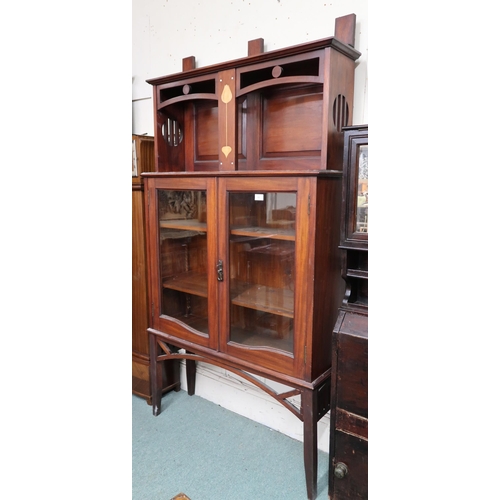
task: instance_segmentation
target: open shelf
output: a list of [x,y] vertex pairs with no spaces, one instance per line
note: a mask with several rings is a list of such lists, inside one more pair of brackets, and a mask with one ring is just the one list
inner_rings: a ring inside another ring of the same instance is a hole
[[350,277],[358,278],[363,279],[368,279],[368,271],[357,269],[352,269],[348,268],[347,271],[347,276]]
[[208,295],[208,286],[207,275],[191,271],[166,278],[163,281],[163,287],[166,288],[206,298]]

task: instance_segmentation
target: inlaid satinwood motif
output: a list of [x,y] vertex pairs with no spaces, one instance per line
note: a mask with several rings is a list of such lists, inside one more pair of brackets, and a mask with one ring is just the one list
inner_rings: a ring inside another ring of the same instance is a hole
[[232,149],[228,144],[227,146],[228,139],[227,134],[228,136],[227,126],[228,128],[227,119],[227,105],[232,99],[232,93],[229,86],[226,84],[221,95],[221,100],[226,106],[226,139],[225,143],[226,145],[221,148],[222,151],[226,157],[226,159],[232,150]]

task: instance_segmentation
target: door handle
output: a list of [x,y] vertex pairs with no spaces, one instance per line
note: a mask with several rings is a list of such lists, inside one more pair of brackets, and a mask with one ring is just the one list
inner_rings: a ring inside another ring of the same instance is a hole
[[217,280],[219,281],[223,281],[224,277],[223,272],[223,264],[222,260],[219,260],[217,266]]

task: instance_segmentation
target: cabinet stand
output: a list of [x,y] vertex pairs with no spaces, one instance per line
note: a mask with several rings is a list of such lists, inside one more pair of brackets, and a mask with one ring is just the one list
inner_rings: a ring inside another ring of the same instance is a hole
[[[230,365],[205,353],[199,353],[197,349],[185,350],[185,347],[173,345],[168,337],[160,332],[149,329],[151,361],[150,365],[152,386],[152,399],[153,415],[158,416],[161,411],[161,401],[163,392],[161,388],[162,362],[185,359],[188,391],[189,395],[195,395],[196,362],[199,361],[217,366],[235,374],[255,385],[272,397],[290,411],[303,422],[303,452],[307,494],[309,500],[315,499],[317,494],[317,470],[318,466],[317,433],[317,422],[330,410],[331,370],[326,371],[321,377],[309,384],[299,381],[294,382],[287,377],[285,381],[281,376],[268,373],[255,373],[281,383],[285,383],[294,389],[281,393],[277,392],[251,374],[247,373],[244,368],[235,367],[234,362]],[[299,395],[301,399],[300,409],[287,399]]]

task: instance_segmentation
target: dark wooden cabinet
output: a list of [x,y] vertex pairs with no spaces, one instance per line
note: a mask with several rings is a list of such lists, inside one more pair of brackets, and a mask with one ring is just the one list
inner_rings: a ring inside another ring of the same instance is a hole
[[343,201],[341,231],[342,275],[346,284],[346,291],[333,332],[331,425],[330,438],[329,497],[335,500],[368,499],[368,126],[345,127]]
[[[317,454],[317,421],[329,410],[331,377],[331,334],[344,292],[339,244],[341,227],[343,128],[351,123],[355,61],[361,55],[353,48],[355,15],[336,20],[339,36],[264,53],[262,39],[249,42],[249,57],[204,68],[194,68],[194,58],[185,58],[183,73],[152,79],[155,111],[155,172],[143,174],[146,195],[150,317],[149,324],[153,413],[161,412],[161,362],[185,358],[189,394],[194,394],[196,362],[201,361],[214,364],[249,380],[290,410],[304,425],[304,456],[308,499],[316,498]],[[284,383],[289,389],[279,393],[256,377]],[[289,400],[300,395],[300,408]]]
[[[148,332],[149,306],[147,278],[144,196],[144,182],[141,176],[142,172],[149,172],[154,170],[154,138],[147,136],[132,135],[132,393],[144,398],[151,404],[150,364]],[[179,369],[176,362],[164,363],[161,368],[162,373],[161,388],[166,391],[173,388],[180,390]]]

